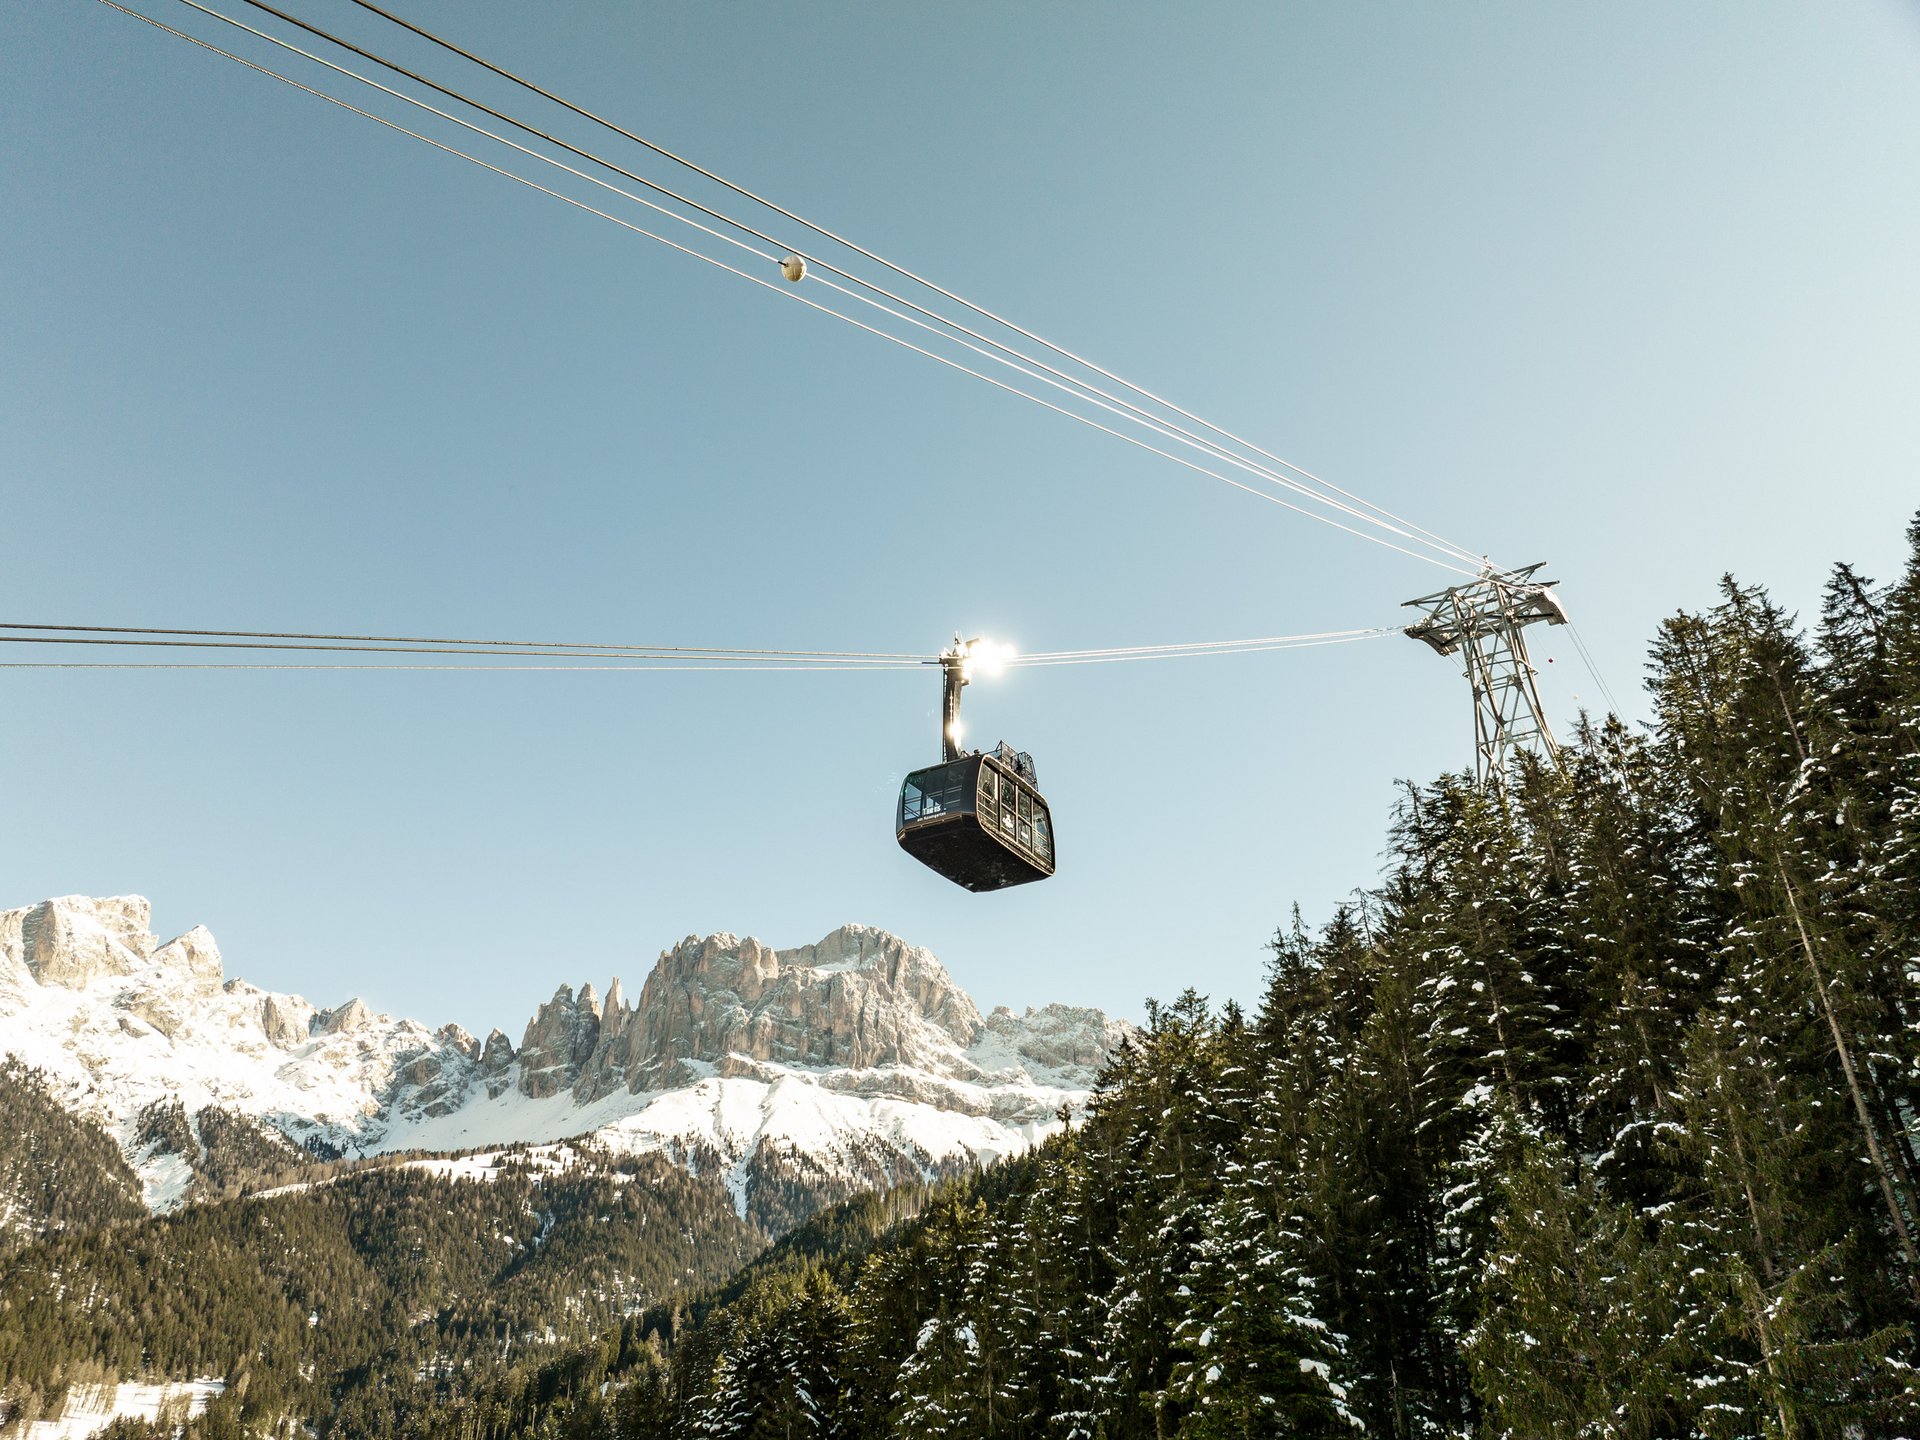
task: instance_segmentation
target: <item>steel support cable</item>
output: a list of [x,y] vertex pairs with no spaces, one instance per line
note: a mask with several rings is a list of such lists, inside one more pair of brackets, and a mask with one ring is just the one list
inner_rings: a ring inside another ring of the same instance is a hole
[[[287,85],[633,232],[927,358],[1239,490],[1362,539],[1454,573],[1471,576],[1480,573],[1401,546],[1374,534],[1363,532],[1113,428],[1092,417],[1060,406],[809,298],[603,210],[329,94],[111,0],[99,0],[104,5]],[[191,0],[181,0],[195,9],[222,18]],[[230,20],[250,33],[260,33]]]
[[701,656],[723,658],[766,656],[793,659],[920,661],[926,657],[908,652],[863,652],[796,650],[738,647],[704,647],[556,641],[482,640],[435,637],[225,630],[0,622],[0,630],[100,634],[284,640],[360,642],[383,645],[440,645],[520,651],[540,650],[630,653],[648,656]]
[[[395,74],[401,75],[448,98],[476,109],[526,133],[537,137],[591,162],[677,201],[724,224],[729,225],[768,244],[778,246],[785,250],[792,250],[783,241],[751,225],[706,206],[699,202],[650,180],[593,152],[584,149],[490,106],[448,86],[442,85],[411,69],[385,57],[376,54],[319,26],[303,20],[284,11],[264,0],[242,0],[246,4],[264,13],[274,16],[284,22],[352,53]],[[1179,433],[1188,437],[1191,442],[1206,449],[1206,453],[1215,454],[1243,468],[1262,475],[1320,503],[1350,514],[1366,523],[1378,525],[1418,544],[1433,545],[1443,553],[1451,552],[1456,558],[1464,559],[1471,564],[1477,562],[1478,558],[1471,552],[1449,542],[1441,540],[1430,532],[1422,531],[1420,535],[1413,534],[1398,525],[1411,525],[1411,522],[1401,521],[1396,525],[1388,524],[1374,516],[1368,515],[1311,490],[1298,482],[1289,480],[1257,464],[1235,456],[1210,441],[1205,441],[1180,427],[1170,427],[1158,417],[1149,416],[1146,412],[1128,402],[1120,400],[1116,397],[1108,396],[1107,398],[1136,411],[1140,417],[1152,424],[1163,433]],[[1061,354],[1086,368],[1094,370],[1126,388],[1153,400],[1164,408],[1171,409],[1202,425],[1214,430],[1248,449],[1258,448],[1210,425],[1206,422],[1179,409],[1122,379],[1103,370],[1043,340],[976,306],[919,278],[901,270],[878,257],[861,250],[860,252],[891,270],[902,274],[931,289],[935,290],[967,308],[1023,335],[1057,354]],[[1043,362],[969,329],[948,318],[919,306],[894,292],[824,261],[816,259],[815,263],[831,273],[838,275],[852,284],[862,286],[908,307],[943,325],[970,335],[986,344],[994,347],[1011,355],[1015,355],[1031,364],[1044,366],[1070,385],[1078,386],[1085,390],[1093,390],[1085,382],[1077,380],[1048,366]],[[322,63],[328,63],[307,52],[288,45],[283,41],[252,28],[199,4],[196,0],[181,0],[193,8],[211,16],[222,19],[260,37],[281,45]],[[1283,460],[1276,456],[1268,456],[1288,468],[1295,470],[1327,488],[1338,490],[1338,488]],[[767,207],[787,216],[811,230],[821,233],[818,228],[779,207],[769,205]],[[487,68],[492,69],[518,84],[528,85],[529,83],[498,70],[487,62],[481,61],[477,57],[467,56]],[[381,10],[384,17],[409,29],[413,27]],[[1359,501],[1382,515],[1390,514],[1369,502]],[[437,44],[443,43],[436,37],[421,31],[415,31]],[[550,95],[548,96],[571,109],[578,109],[564,101]],[[589,115],[585,117],[602,124],[608,123],[596,116]],[[718,181],[729,189],[744,194],[736,188],[723,181]],[[757,203],[766,204],[757,197],[749,195],[745,198],[753,199]],[[610,127],[621,133],[637,139],[618,127]],[[853,246],[843,240],[837,243],[847,244],[849,248],[859,250],[860,247]],[[669,156],[678,163],[687,164],[678,157]],[[365,80],[367,78],[355,75],[354,78]],[[1349,499],[1358,499],[1358,497],[1348,495]],[[342,69],[341,73],[353,74]],[[1421,534],[1429,537],[1423,540]],[[717,180],[718,176],[709,176]],[[1106,394],[1096,390],[1095,393]],[[701,171],[704,175],[710,172]],[[372,84],[377,82],[365,81]],[[540,91],[543,95],[548,92]],[[386,91],[391,94],[396,92]]]
[[1367,638],[1393,632],[1395,627],[1370,627],[1342,631],[1207,642],[1185,642],[1138,646],[1035,653],[1011,657],[1008,663],[1019,664],[1083,658],[1191,651],[1202,652],[1233,647],[1251,647],[1297,643],[1311,641]]
[[[443,647],[385,644],[291,643],[282,639],[270,641],[136,638],[136,633],[110,637],[64,633],[0,635],[0,643],[75,646],[220,649],[378,654],[441,654],[508,659],[535,658],[626,660],[634,663],[690,661],[726,662],[750,669],[757,664],[803,667],[817,663],[844,669],[912,668],[938,663],[937,657],[907,655],[861,658],[856,656],[786,652],[663,650],[657,652],[638,649],[602,650],[584,646],[556,649],[521,646],[507,649],[453,642]],[[1154,658],[1179,654],[1240,651],[1372,637],[1393,632],[1390,626],[1348,631],[1079,651],[1045,652],[1008,657],[1009,666],[1068,662],[1085,659]],[[242,634],[250,632],[205,632],[209,634]],[[92,627],[58,627],[67,630]]]
[[1216,642],[1208,644],[1139,651],[1126,650],[1080,654],[1038,655],[1020,658],[1012,662],[1015,667],[1127,662],[1166,659],[1203,658],[1208,656],[1248,654],[1349,643],[1382,637],[1396,632],[1392,627],[1379,627],[1374,629],[1293,637],[1272,637],[1264,640]]
[[913,668],[902,666],[813,666],[781,665],[759,666],[718,664],[524,665],[391,664],[363,663],[313,664],[237,662],[0,662],[0,669],[79,670],[391,671],[422,672],[555,673],[575,671],[593,673],[700,672],[775,673],[870,673],[881,670]]
[[[1388,523],[1353,507],[1332,499],[1289,477],[1234,453],[1223,446],[1176,424],[1171,423],[1133,403],[1058,369],[1037,358],[1027,354],[946,317],[916,304],[892,291],[824,262],[819,262],[822,268],[847,280],[852,284],[862,287],[906,307],[907,309],[925,317],[937,324],[930,324],[913,318],[856,291],[815,276],[817,283],[857,302],[879,310],[896,320],[901,320],[937,336],[943,341],[960,344],[964,348],[996,363],[1008,366],[1030,379],[1038,380],[1070,395],[1077,400],[1090,401],[1099,407],[1134,423],[1140,424],[1169,439],[1183,440],[1211,458],[1221,460],[1238,468],[1261,477],[1315,503],[1348,515],[1363,523],[1373,525],[1397,535],[1417,545],[1425,545],[1447,555],[1450,550],[1454,553],[1450,558],[1464,559],[1471,565],[1477,563],[1477,557],[1459,547],[1436,542],[1437,537],[1422,540],[1421,535]],[[530,148],[428,103],[336,63],[290,42],[209,7],[198,0],[180,0],[188,7],[210,18],[215,19],[286,51],[299,56],[345,77],[356,81],[391,97],[413,106],[475,134],[494,141],[529,157],[543,162],[639,205],[693,228],[708,236],[740,249],[764,261],[771,263],[777,258],[729,235],[714,229],[657,203],[634,194],[596,176],[589,174],[551,156]],[[413,71],[342,39],[321,28],[288,15],[263,0],[244,0],[244,2],[295,25],[301,29],[324,39],[366,59],[392,72],[425,85],[439,93],[459,103],[468,105],[519,129],[528,134],[556,145],[622,176],[717,220],[782,249],[790,249],[784,242],[753,227],[705,206],[690,198],[639,175],[580,147],[575,146],[546,132],[472,99],[462,92],[429,80]],[[1316,512],[1289,506],[1302,514],[1326,523],[1332,523]],[[980,345],[971,344],[948,333],[949,329],[961,335],[979,341]],[[279,78],[286,78],[262,67],[252,67]],[[1362,533],[1343,526],[1336,526],[1350,533]],[[121,6],[116,4],[112,7],[130,13]],[[213,49],[218,53],[227,54],[216,47],[206,47]],[[1429,559],[1431,563],[1440,563],[1422,555],[1417,558]],[[355,107],[348,106],[357,113],[366,114]],[[470,159],[475,157],[465,156],[465,152],[453,151]],[[320,94],[324,93],[308,89],[309,93]],[[828,310],[832,314],[839,316],[840,312]],[[1402,553],[1413,554],[1417,552],[1403,550]],[[1411,530],[1418,531],[1421,527],[1414,526]],[[1138,387],[1126,386],[1139,392]],[[948,330],[941,330],[938,326],[945,326]],[[650,236],[652,232],[641,231]],[[1299,467],[1288,466],[1297,471]],[[983,350],[982,345],[991,347]],[[1038,369],[1028,369],[1029,365]],[[1050,380],[1048,374],[1056,378]],[[545,187],[534,186],[539,190]],[[1457,573],[1470,573],[1465,570]],[[512,178],[524,178],[516,175]],[[978,374],[969,370],[969,374]],[[1360,501],[1364,505],[1370,502]]]
[[[932,325],[903,314],[843,286],[821,279],[822,286],[888,314],[1033,379],[1146,428],[1169,439],[1185,441],[1204,454],[1262,478],[1314,502],[1433,549],[1449,560],[1460,559],[1477,564],[1477,557],[1464,553],[1456,555],[1399,527],[1381,521],[1349,505],[1331,499],[1282,474],[1236,454],[1190,430],[1152,415],[1141,407],[1070,376],[1052,366],[993,341],[968,328],[941,320],[964,335],[981,340],[991,350],[944,333]],[[1311,518],[1332,524],[1316,512],[1300,510]],[[911,310],[929,313],[903,300]]]
[[1624,714],[1619,704],[1578,629],[1569,621],[1568,627],[1570,635],[1585,667],[1605,697],[1611,712],[1624,718]]
[[1161,654],[1096,656],[1066,659],[1035,660],[1028,663],[1036,667],[1050,667],[1095,664],[1127,663],[1137,661],[1193,659],[1227,655],[1270,653],[1352,643],[1396,633],[1391,629],[1384,629],[1346,636],[1309,640],[1283,645],[1265,645],[1236,649],[1195,650]]
[[[646,199],[567,163],[451,113],[417,97],[389,86],[284,39],[194,0],[179,0],[189,8],[333,72],[435,116],[474,134],[488,139],[556,168],[607,191],[668,217],[772,264],[778,257],[657,203]],[[416,138],[427,138],[369,113],[331,95],[307,86],[280,73],[242,58],[110,0],[102,0],[116,10],[143,20],[224,57],[236,60],[262,73],[283,81],[317,97],[330,100],[356,113],[379,121]],[[644,186],[730,225],[735,223],[727,217],[701,206],[690,198],[637,176],[576,149],[577,153],[633,179]],[[554,144],[564,144],[543,132],[502,116],[508,122],[539,138],[551,140]],[[442,87],[435,87],[460,103],[469,104],[490,114],[499,114]],[[413,72],[371,56],[372,60],[412,79]],[[772,237],[759,236],[759,232],[748,229],[751,233],[782,249],[781,242]],[[465,152],[439,146],[465,158],[476,159]],[[499,171],[516,179],[525,179],[510,172]],[[427,143],[439,145],[428,138]],[[474,160],[485,166],[485,161]],[[545,189],[535,184],[535,189]]]
[[[532,665],[507,663],[488,665],[436,663],[385,664],[370,662],[323,664],[310,663],[113,661],[107,662],[0,662],[0,669],[96,670],[373,671],[499,673],[724,673],[861,673],[894,672],[919,668],[913,665],[801,665],[777,663],[757,666],[737,664],[659,663]],[[1063,659],[1031,660],[1025,663],[1039,667],[1117,663],[1273,652],[1348,643],[1393,632],[1386,630],[1302,641],[1293,644],[1138,655],[1113,655]],[[939,663],[931,658],[921,664]]]
[[[555,190],[404,126],[233,53],[111,0],[100,0],[110,8],[144,22],[219,56],[225,58],[396,131],[547,195],[682,253],[726,271],[869,333],[1036,404],[1084,424],[1240,490],[1368,541],[1459,574],[1472,575],[1479,572],[1441,561],[1432,556],[1411,550],[1375,535],[1360,531],[1323,515],[1242,483],[1211,469],[1105,425],[1091,417],[1052,403],[1019,388],[1002,382],[947,357],[926,349],[907,340],[799,295],[743,270]],[[182,0],[191,7],[212,16],[302,55],[309,53],[291,46],[197,4],[194,0]],[[597,184],[604,184],[569,167],[504,139],[502,142]],[[739,243],[668,211],[661,212],[703,231],[734,244]],[[371,81],[364,81],[376,89],[415,104],[422,103]],[[364,79],[316,57],[308,56],[321,64],[357,79]],[[492,138],[491,132],[481,130],[453,117],[444,117]],[[445,112],[422,105],[433,113],[444,116]],[[627,198],[639,200],[610,186]],[[754,250],[761,259],[773,259]]]
[[[452,655],[623,660],[641,662],[655,658],[670,661],[682,657],[666,655],[656,657],[634,652],[583,650],[570,651],[531,649],[493,650],[453,646],[447,647],[195,639],[117,638],[66,635],[54,636],[0,635],[0,644],[33,644],[63,646],[85,646],[391,654]],[[927,658],[819,661],[742,655],[718,654],[710,658],[749,668],[759,665],[785,665],[799,667],[815,663],[830,664],[850,669],[881,668],[910,668],[931,662]]]
[[[686,158],[544,88],[368,0],[352,0],[359,6],[418,36],[710,180],[724,188],[947,299],[1144,398],[1323,487],[1415,531],[1440,548],[1474,564],[1482,557],[1269,451],[1080,356],[790,210],[707,169]],[[807,258],[832,269],[809,254]]]
[[[938,657],[880,653],[863,659],[858,652],[726,651],[660,647],[660,652],[604,651],[557,641],[564,649],[534,648],[530,642],[509,642],[511,649],[466,648],[469,642],[448,642],[453,648],[429,648],[424,646],[290,643],[284,631],[269,639],[155,639],[153,634],[265,635],[269,632],[161,632],[133,629],[112,637],[72,632],[102,627],[45,626],[56,634],[0,635],[0,643],[29,644],[233,649],[254,652],[312,652],[415,655],[450,655],[509,662],[531,659],[566,659],[566,665],[411,663],[392,665],[364,662],[329,664],[246,662],[0,662],[6,668],[269,669],[528,670],[546,673],[577,668],[590,671],[663,670],[759,672],[821,670],[841,673],[880,670],[913,670],[939,663]],[[1095,650],[1047,652],[1009,658],[1013,667],[1120,662],[1250,653],[1350,642],[1393,633],[1392,626],[1367,629]],[[587,664],[599,660],[618,660],[619,664]],[[0,628],[22,628],[10,622]]]
[[[931,663],[932,657],[908,652],[858,652],[706,646],[635,645],[588,642],[500,640],[314,632],[277,632],[11,622],[0,622],[0,630],[22,633],[0,636],[0,643],[171,645],[243,649],[336,649],[360,652],[528,655],[559,659],[577,653],[584,658],[654,660],[685,659],[729,660],[763,663],[848,663],[849,668],[870,665],[918,665]],[[1034,653],[1008,657],[1010,666],[1097,657],[1138,656],[1287,645],[1329,639],[1364,638],[1392,631],[1390,626],[1329,632]],[[280,645],[254,642],[348,642],[337,644]],[[452,647],[447,649],[405,649],[400,647]]]
[[[241,0],[245,4],[427,88],[623,176],[770,245],[789,250],[779,239],[600,157],[584,149],[437,82],[397,62],[384,57],[261,0]],[[194,9],[290,49],[297,48],[191,0],[182,0]],[[305,51],[296,52],[318,60]]]

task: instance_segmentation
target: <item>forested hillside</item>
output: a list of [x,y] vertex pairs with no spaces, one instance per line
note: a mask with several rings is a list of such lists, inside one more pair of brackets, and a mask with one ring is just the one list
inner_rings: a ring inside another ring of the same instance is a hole
[[[1905,575],[1883,591],[1842,566],[1808,634],[1758,589],[1728,581],[1711,612],[1668,620],[1651,650],[1652,727],[1580,726],[1557,768],[1526,766],[1506,794],[1478,792],[1463,776],[1406,788],[1394,810],[1386,876],[1311,930],[1297,918],[1274,939],[1266,994],[1252,1014],[1189,993],[1150,1009],[1148,1027],[1109,1067],[1084,1123],[1020,1160],[935,1190],[868,1198],[811,1220],[704,1302],[639,1311],[589,1340],[456,1380],[434,1370],[408,1299],[366,1293],[358,1303],[394,1333],[380,1400],[354,1377],[286,1397],[322,1435],[1098,1440],[1360,1434],[1389,1436],[1878,1437],[1912,1434],[1920,1419],[1913,1325],[1920,1308],[1914,1121],[1920,1072],[1920,521]],[[245,1328],[181,1341],[172,1365],[259,1368],[273,1347]],[[411,1233],[443,1198],[394,1180],[383,1249],[438,1254]],[[22,1319],[41,1285],[9,1289],[0,1334],[54,1335]],[[263,1264],[295,1235],[249,1238],[241,1227],[233,1264]],[[74,1275],[71,1238],[33,1247],[45,1275]],[[187,1210],[172,1226],[240,1225],[238,1210]],[[235,1434],[231,1403],[193,1428]],[[54,1344],[101,1344],[91,1317]],[[424,1323],[443,1336],[460,1323],[444,1311]],[[507,1212],[487,1221],[526,1243]]]
[[114,1141],[97,1127],[70,1115],[53,1097],[39,1076],[10,1058],[0,1056],[0,1254],[47,1230],[90,1229],[145,1214],[139,1183]]
[[718,1179],[696,1179],[660,1156],[604,1158],[577,1174],[529,1164],[488,1181],[458,1180],[393,1164],[349,1172],[281,1194],[190,1205],[173,1214],[50,1233],[0,1262],[0,1426],[55,1412],[68,1387],[132,1378],[215,1377],[227,1390],[196,1430],[209,1434],[263,1433],[287,1417],[306,1419],[325,1434],[407,1436],[427,1428],[421,1411],[594,1338],[626,1314],[703,1293],[739,1269],[765,1241],[739,1219]]

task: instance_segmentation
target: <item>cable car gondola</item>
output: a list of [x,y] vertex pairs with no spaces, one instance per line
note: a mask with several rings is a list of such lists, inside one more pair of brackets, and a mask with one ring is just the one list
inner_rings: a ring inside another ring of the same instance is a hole
[[1055,843],[1049,808],[1039,789],[1031,757],[1002,743],[990,752],[962,752],[959,745],[960,688],[970,682],[970,666],[979,640],[963,642],[956,636],[954,647],[940,655],[943,683],[942,763],[910,773],[903,782],[897,807],[896,838],[905,851],[940,875],[972,891],[989,891],[1048,878],[1055,870]]

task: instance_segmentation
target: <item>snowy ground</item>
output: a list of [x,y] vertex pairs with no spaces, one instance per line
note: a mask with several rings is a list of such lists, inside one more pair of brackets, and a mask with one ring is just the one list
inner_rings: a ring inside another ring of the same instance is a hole
[[[1085,1092],[1036,1086],[1022,1087],[1021,1119],[1001,1119],[988,1112],[1007,1100],[1006,1090],[945,1081],[965,1109],[954,1109],[844,1089],[851,1072],[835,1072],[833,1086],[821,1083],[827,1075],[794,1066],[768,1079],[710,1076],[686,1087],[641,1096],[620,1093],[583,1107],[567,1094],[535,1100],[513,1092],[469,1104],[450,1116],[389,1131],[379,1150],[445,1150],[519,1143],[545,1147],[584,1134],[614,1154],[642,1154],[669,1148],[706,1147],[723,1157],[737,1211],[746,1212],[746,1167],[763,1144],[801,1152],[829,1170],[850,1145],[877,1143],[902,1154],[921,1157],[928,1166],[1016,1154],[1058,1127],[1053,1115],[1062,1104],[1081,1104]],[[453,1176],[488,1179],[493,1157],[475,1155],[460,1160],[417,1163]],[[566,1157],[542,1148],[548,1165],[564,1166]]]
[[70,1391],[62,1415],[56,1419],[43,1419],[28,1424],[20,1433],[22,1440],[86,1440],[117,1418],[128,1417],[150,1422],[157,1420],[166,1407],[184,1420],[203,1413],[210,1399],[224,1391],[223,1381],[201,1379],[185,1382],[158,1384],[126,1382],[113,1386],[76,1386]]

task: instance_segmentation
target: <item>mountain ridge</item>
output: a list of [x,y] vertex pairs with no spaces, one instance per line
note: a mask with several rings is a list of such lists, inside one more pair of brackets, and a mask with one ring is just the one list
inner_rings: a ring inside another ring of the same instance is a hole
[[563,983],[526,1023],[517,1045],[498,1027],[482,1042],[461,1028],[381,1014],[356,997],[329,1008],[228,975],[215,937],[201,925],[163,943],[152,932],[149,902],[132,896],[63,896],[0,912],[0,1052],[40,1071],[65,1106],[111,1133],[142,1180],[147,1205],[162,1211],[187,1199],[215,1168],[209,1131],[271,1158],[281,1138],[318,1159],[557,1143],[587,1136],[612,1153],[665,1152],[686,1167],[724,1169],[743,1219],[775,1177],[788,1196],[770,1212],[786,1220],[872,1184],[933,1175],[1023,1150],[1084,1101],[1101,1063],[1132,1028],[1093,1009],[1061,1005],[984,1015],[932,954],[873,926],[843,925],[813,944],[784,950],[728,933],[687,937],[660,954],[633,1002],[616,977],[604,992]]

